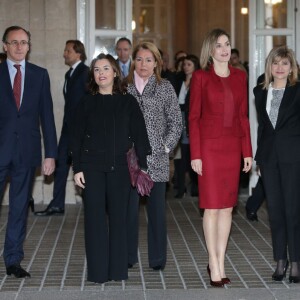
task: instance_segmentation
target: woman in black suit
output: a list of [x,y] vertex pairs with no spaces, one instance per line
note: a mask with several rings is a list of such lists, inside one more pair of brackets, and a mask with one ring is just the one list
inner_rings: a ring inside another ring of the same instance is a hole
[[272,238],[274,260],[278,263],[276,269],[272,276],[272,280],[281,281],[285,277],[290,261],[291,265],[289,281],[297,284],[300,280],[299,264],[300,260],[300,177],[300,84],[298,80],[298,71],[295,56],[292,50],[284,46],[271,49],[266,61],[265,80],[254,88],[255,102],[258,115],[258,144],[255,158],[260,169],[265,190]]
[[191,54],[184,57],[182,67],[183,71],[177,75],[176,80],[175,89],[178,99],[182,115],[183,126],[181,138],[179,142],[179,146],[181,151],[181,159],[174,159],[175,174],[178,191],[174,198],[181,198],[184,196],[186,189],[185,182],[186,172],[188,172],[190,177],[191,183],[191,196],[198,196],[198,186],[197,182],[198,178],[197,174],[192,170],[190,162],[190,149],[188,133],[188,115],[189,109],[190,89],[190,82],[194,71],[200,69],[200,65],[199,58],[196,56]]
[[128,278],[127,231],[126,225],[127,221],[127,210],[131,186],[126,156],[127,152],[134,143],[141,169],[147,171],[147,161],[146,157],[151,151],[143,115],[136,100],[132,95],[124,93],[121,87],[120,73],[119,66],[111,55],[101,54],[92,61],[90,69],[90,86],[91,95],[84,96],[79,105],[75,117],[73,131],[71,137],[71,147],[75,183],[83,189],[85,228],[85,242],[88,273],[87,280],[92,282],[101,283],[111,280],[124,280]]

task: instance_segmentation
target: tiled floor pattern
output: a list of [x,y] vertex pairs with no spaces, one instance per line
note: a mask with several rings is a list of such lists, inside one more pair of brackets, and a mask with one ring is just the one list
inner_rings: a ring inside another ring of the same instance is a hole
[[[4,263],[0,262],[0,300],[2,292],[14,292],[21,295],[22,292],[55,291],[122,291],[181,290],[202,290],[211,289],[206,271],[207,257],[202,229],[201,219],[196,198],[186,197],[177,201],[169,196],[167,202],[168,238],[168,260],[166,268],[163,272],[154,271],[148,267],[147,250],[147,226],[146,209],[143,203],[140,208],[140,224],[139,263],[129,271],[129,280],[121,282],[110,282],[106,284],[98,285],[86,281],[86,269],[84,245],[83,220],[83,207],[79,205],[68,205],[64,216],[42,217],[36,217],[29,211],[29,215],[25,248],[25,258],[22,264],[32,275],[31,279],[19,280],[5,275]],[[232,284],[224,289],[255,289],[260,288],[269,291],[272,296],[277,289],[283,290],[299,289],[299,300],[300,298],[300,285],[292,285],[285,281],[281,283],[275,283],[271,281],[271,275],[274,270],[269,226],[265,206],[259,210],[259,222],[249,222],[245,217],[244,208],[246,195],[240,195],[239,204],[234,214],[231,234],[226,259],[227,275],[232,280]],[[0,254],[2,257],[7,213],[7,207],[3,205],[0,215]]]

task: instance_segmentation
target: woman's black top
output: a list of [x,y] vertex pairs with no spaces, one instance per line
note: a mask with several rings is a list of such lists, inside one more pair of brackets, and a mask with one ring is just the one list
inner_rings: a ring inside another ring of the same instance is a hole
[[143,116],[136,99],[131,94],[119,94],[107,95],[97,94],[85,96],[81,101],[77,109],[74,120],[70,141],[70,149],[73,161],[73,169],[75,174],[82,171],[87,170],[94,169],[106,172],[110,172],[122,168],[127,167],[127,162],[126,153],[134,143],[139,162],[141,169],[147,169],[147,161],[146,156],[152,153]]

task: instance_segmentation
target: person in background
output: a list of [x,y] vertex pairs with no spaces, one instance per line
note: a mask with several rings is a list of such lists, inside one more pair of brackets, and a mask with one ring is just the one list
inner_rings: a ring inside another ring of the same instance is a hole
[[24,257],[23,245],[26,235],[26,226],[27,222],[29,194],[31,193],[32,181],[36,168],[41,165],[42,155],[40,124],[42,128],[45,158],[41,168],[43,174],[47,176],[52,174],[55,168],[55,159],[57,155],[57,142],[53,111],[53,106],[50,88],[50,80],[47,70],[25,60],[31,44],[30,32],[19,26],[12,26],[5,29],[2,40],[4,49],[7,55],[7,61],[0,64],[0,103],[1,107],[0,114],[0,195],[2,195],[5,182],[10,176],[9,208],[3,256],[7,275],[13,275],[17,278],[30,277],[30,273],[23,269],[20,264]]
[[76,184],[83,189],[85,241],[88,275],[86,280],[97,283],[102,283],[112,280],[124,280],[128,278],[127,231],[127,211],[131,186],[126,154],[133,144],[136,151],[141,169],[147,171],[147,156],[151,151],[143,115],[135,98],[129,94],[125,93],[121,87],[120,70],[118,64],[111,55],[102,53],[92,61],[90,69],[90,82],[89,86],[91,95],[85,96],[79,104],[75,115],[74,124],[71,136],[71,150],[73,161],[74,179]]
[[260,207],[265,199],[265,194],[262,179],[260,175],[257,182],[257,183],[253,190],[252,194],[248,199],[246,203],[245,210],[246,208],[246,216],[249,221],[258,221],[258,219],[257,212]]
[[[252,195],[248,197],[245,207],[246,212],[246,216],[249,221],[258,221],[258,219],[257,212],[260,207],[265,199],[265,193],[263,185],[263,182],[260,173],[259,168],[257,168],[257,169],[259,176],[257,183],[252,192]],[[264,80],[265,80],[264,73],[257,78],[257,85],[262,84],[263,84]]]
[[181,138],[179,144],[181,151],[181,159],[174,159],[174,164],[176,177],[177,191],[175,198],[182,198],[186,191],[185,178],[186,180],[186,172],[188,172],[190,177],[191,183],[191,196],[198,196],[197,180],[197,174],[192,170],[190,162],[190,149],[188,133],[188,118],[189,112],[190,90],[190,82],[193,74],[196,70],[200,69],[200,65],[199,58],[196,56],[191,54],[184,57],[183,66],[184,77],[177,80],[175,89],[178,99],[182,115],[183,127]]
[[[148,250],[149,266],[155,270],[163,270],[166,264],[167,240],[166,217],[166,203],[165,198],[166,184],[169,180],[169,152],[173,150],[178,141],[182,131],[182,127],[181,114],[176,94],[170,82],[161,78],[162,60],[158,49],[152,42],[143,42],[136,46],[133,52],[133,59],[130,71],[125,83],[127,86],[127,91],[135,97],[143,113],[152,150],[152,154],[147,156],[148,172],[151,178],[154,182],[154,186],[147,200],[148,232]],[[137,262],[138,238],[139,198],[136,189],[132,189],[131,194],[128,215],[128,267],[132,267]]]
[[240,172],[241,166],[241,155],[244,159],[243,172],[249,172],[252,165],[252,152],[249,121],[247,115],[248,108],[247,99],[247,82],[246,73],[229,65],[231,50],[229,36],[223,29],[213,29],[206,37],[203,42],[200,59],[201,70],[194,71],[191,81],[190,92],[189,132],[191,155],[191,166],[198,175],[199,195],[199,207],[204,209],[203,228],[209,259],[207,269],[210,279],[210,284],[215,287],[221,287],[231,282],[226,275],[224,263],[226,250],[231,227],[233,207],[237,205]]
[[169,57],[168,53],[164,52],[160,49],[159,50],[162,60],[162,65],[161,78],[164,78],[168,80],[172,85],[175,89],[175,73],[173,72],[168,68],[169,64]]
[[116,46],[116,52],[118,57],[117,61],[119,65],[121,72],[121,79],[123,79],[128,76],[131,64],[132,44],[130,40],[126,37],[122,37],[117,41]]
[[176,74],[182,72],[182,66],[184,58],[185,56],[186,58],[187,54],[185,51],[181,50],[180,50],[176,52],[174,56],[174,71]]
[[7,57],[6,53],[0,53],[0,63],[4,62],[5,60],[6,62]]
[[243,64],[240,61],[239,50],[235,48],[232,48],[231,51],[230,63],[232,66],[237,68],[241,70],[246,72],[247,74],[247,71]]
[[66,187],[69,170],[72,162],[69,151],[69,145],[70,131],[75,112],[81,98],[88,93],[87,84],[88,86],[88,71],[89,69],[84,63],[86,59],[86,55],[84,46],[82,42],[78,40],[68,40],[66,42],[63,56],[66,64],[70,68],[65,75],[65,82],[63,88],[63,93],[65,101],[63,123],[58,148],[58,157],[56,161],[56,169],[54,176],[53,198],[45,210],[35,212],[35,216],[40,216],[63,215],[65,209]]
[[300,283],[300,277],[300,203],[299,199],[300,191],[300,118],[300,83],[298,79],[298,70],[294,52],[286,46],[272,48],[266,60],[263,84],[258,84],[254,89],[255,103],[258,117],[257,150],[255,158],[261,173],[266,199],[272,238],[274,260],[278,263],[272,276],[273,281],[281,281],[285,278],[290,260],[291,264],[289,279],[290,283]]

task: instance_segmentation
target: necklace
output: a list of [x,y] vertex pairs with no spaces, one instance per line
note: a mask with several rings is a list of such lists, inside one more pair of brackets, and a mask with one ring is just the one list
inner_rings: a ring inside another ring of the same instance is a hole
[[228,67],[224,72],[221,73],[216,70],[216,68],[214,68],[215,73],[219,76],[222,77],[228,77],[230,75],[230,71]]

